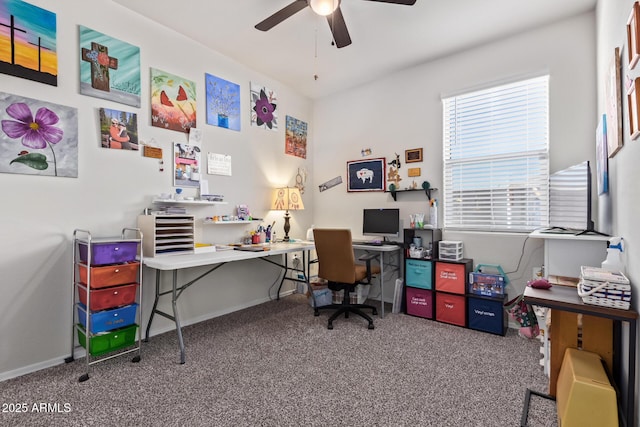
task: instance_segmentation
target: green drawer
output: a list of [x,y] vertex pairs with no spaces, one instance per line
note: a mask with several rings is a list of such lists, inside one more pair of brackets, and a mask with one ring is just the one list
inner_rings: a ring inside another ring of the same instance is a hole
[[[106,353],[111,352],[133,345],[136,341],[136,337],[138,325],[134,324],[127,327],[114,330],[105,333],[97,334],[89,338],[90,354],[93,356],[98,356]],[[86,342],[85,330],[82,325],[77,324],[79,343],[85,348]]]

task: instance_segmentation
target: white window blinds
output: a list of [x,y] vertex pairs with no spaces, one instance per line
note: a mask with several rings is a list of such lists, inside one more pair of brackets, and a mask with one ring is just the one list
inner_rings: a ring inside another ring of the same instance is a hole
[[548,181],[549,177],[548,152],[548,75],[443,99],[444,227],[448,229],[494,231],[527,232],[548,225]]

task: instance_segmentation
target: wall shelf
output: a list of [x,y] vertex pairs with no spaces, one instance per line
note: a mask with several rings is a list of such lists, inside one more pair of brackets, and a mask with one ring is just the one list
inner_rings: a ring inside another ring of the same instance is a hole
[[431,192],[433,191],[437,191],[438,189],[437,188],[433,188],[423,189],[418,189],[396,190],[388,190],[384,192],[389,193],[390,193],[395,201],[397,201],[397,194],[399,193],[418,192],[422,192],[424,191],[429,201],[431,198]]
[[210,224],[214,225],[225,224],[248,224],[262,222],[261,220],[231,220],[223,221],[203,220],[203,224]]
[[157,198],[152,201],[152,203],[157,204],[162,204],[185,205],[223,205],[228,204],[228,202],[220,201],[195,200],[183,200],[165,199],[161,199]]

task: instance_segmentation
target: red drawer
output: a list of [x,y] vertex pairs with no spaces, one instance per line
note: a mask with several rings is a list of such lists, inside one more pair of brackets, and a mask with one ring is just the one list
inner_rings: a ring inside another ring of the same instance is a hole
[[[136,301],[137,288],[138,283],[128,285],[106,288],[92,291],[90,299],[90,311],[97,311],[132,304]],[[86,307],[86,298],[87,300],[86,290],[82,287],[78,285],[78,293],[79,299]]]
[[459,261],[453,261],[449,262],[437,261],[435,267],[435,287],[436,291],[440,291],[464,295],[466,293],[468,276],[472,269],[473,260],[469,259],[464,259]]
[[464,327],[466,327],[466,297],[463,295],[458,295],[436,292],[436,320]]
[[[131,262],[131,263],[94,267],[90,267],[91,275],[91,288],[94,289],[119,285],[134,283],[138,281],[138,274],[139,262]],[[87,283],[87,267],[83,264],[78,264],[80,282],[86,285]]]

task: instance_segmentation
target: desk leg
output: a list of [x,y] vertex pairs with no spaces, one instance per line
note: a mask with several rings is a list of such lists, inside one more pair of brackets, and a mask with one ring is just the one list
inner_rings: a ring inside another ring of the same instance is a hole
[[277,291],[277,295],[276,300],[280,300],[280,295],[281,289],[282,287],[288,271],[288,255],[286,252],[284,255],[283,253],[284,259],[284,271]]
[[637,381],[636,376],[636,345],[637,323],[636,318],[628,322],[629,332],[629,356],[627,387],[627,400],[626,415],[627,421],[626,425],[630,427],[634,425],[635,421],[634,419],[635,413],[635,394]]
[[177,270],[173,270],[172,273],[173,276],[172,281],[172,304],[174,320],[175,320],[177,334],[178,336],[180,352],[180,363],[183,364],[185,363],[185,349],[184,344],[178,312],[177,305],[178,294],[177,293]]
[[156,312],[157,307],[160,295],[160,270],[155,270],[155,297],[154,302],[149,320],[147,324],[145,338],[145,342],[148,342],[149,338],[150,330],[153,319]]
[[380,255],[380,283],[381,295],[380,299],[381,305],[380,317],[384,319],[384,264],[384,252],[380,252],[379,257]]

